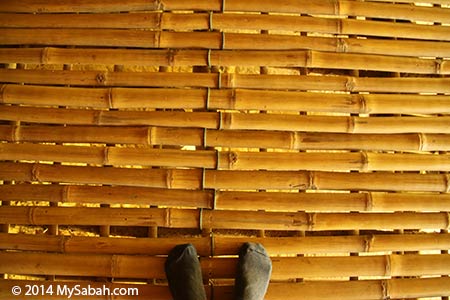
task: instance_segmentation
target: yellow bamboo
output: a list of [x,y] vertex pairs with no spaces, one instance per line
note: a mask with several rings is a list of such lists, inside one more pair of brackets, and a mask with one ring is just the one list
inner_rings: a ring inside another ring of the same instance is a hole
[[[303,277],[381,276],[406,276],[429,275],[443,275],[448,274],[450,267],[450,255],[387,255],[386,256],[332,257],[280,257],[272,258],[273,268],[271,279],[277,280]],[[165,258],[161,257],[135,256],[122,255],[74,254],[29,253],[11,252],[1,252],[0,257],[0,271],[4,273],[33,274],[53,274],[75,276],[96,276],[122,278],[165,278],[164,265]],[[206,258],[201,261],[204,278],[231,278],[235,276],[237,258]]]
[[[367,150],[428,151],[450,151],[450,136],[442,134],[344,134],[268,131],[236,130],[206,130],[206,146],[219,147],[264,148],[274,148],[298,150]],[[0,140],[12,142],[52,142],[85,143],[131,144],[154,145],[186,145],[203,146],[204,129],[186,128],[173,128],[138,126],[134,127],[124,126],[52,126],[40,125],[24,126],[0,125]]]
[[121,165],[179,167],[204,168],[217,168],[221,170],[268,170],[285,171],[296,170],[335,171],[450,171],[450,156],[444,154],[438,155],[416,154],[396,154],[365,152],[323,153],[291,153],[269,152],[236,152],[196,150],[155,149],[147,148],[103,147],[70,146],[33,144],[21,144],[1,143],[0,148],[0,160],[13,160],[68,162],[104,165]]
[[406,77],[394,78],[372,77],[324,76],[276,75],[264,75],[225,73],[220,75],[216,73],[192,73],[170,72],[119,72],[97,71],[74,71],[40,70],[0,69],[0,80],[5,83],[24,83],[44,85],[100,86],[155,87],[185,87],[243,89],[281,90],[328,91],[395,93],[450,93],[450,79],[445,77],[440,78],[418,77]]
[[213,210],[176,209],[168,208],[164,209],[152,208],[147,209],[139,208],[97,208],[75,207],[47,207],[37,206],[31,207],[5,206],[0,208],[0,224],[44,225],[62,224],[71,225],[92,225],[96,226],[105,225],[130,226],[155,226],[173,228],[196,228],[274,230],[308,230],[312,231],[331,230],[350,230],[355,227],[364,230],[411,229],[448,229],[449,213],[373,213],[368,214],[354,213],[301,213],[249,211]]
[[[6,63],[49,63],[62,64],[66,63],[87,64],[115,64],[120,63],[124,64],[152,66],[156,65],[167,66],[186,66],[197,65],[234,66],[238,65],[249,66],[267,65],[272,66],[287,67],[296,66],[326,68],[339,68],[390,71],[430,74],[448,74],[450,67],[447,60],[426,59],[411,57],[363,54],[322,52],[309,50],[285,50],[281,51],[249,50],[236,50],[232,51],[224,50],[191,50],[179,49],[175,51],[155,49],[151,50],[125,49],[84,49],[80,48],[72,49],[48,47],[44,48],[0,48],[0,61]],[[339,66],[335,61],[339,60]]]
[[150,89],[124,88],[75,88],[6,84],[0,88],[0,103],[13,104],[21,104],[38,106],[59,105],[98,108],[158,108],[181,109],[199,109],[206,108],[224,110],[228,109],[241,110],[254,110],[301,111],[383,114],[401,113],[410,114],[445,114],[450,113],[450,96],[398,95],[380,94],[366,95],[297,92],[252,90],[244,89],[222,90],[211,90],[191,89],[174,89],[154,88]]
[[53,46],[57,45],[113,47],[160,48],[191,48],[241,50],[251,49],[256,50],[291,50],[304,49],[331,52],[341,52],[386,55],[411,56],[450,57],[450,43],[437,41],[399,40],[342,38],[303,36],[273,35],[263,35],[236,33],[204,32],[158,32],[128,29],[14,29],[0,29],[0,45],[46,45]]
[[[321,211],[325,212],[362,211],[384,212],[401,211],[420,211],[429,212],[450,211],[450,197],[446,194],[422,193],[353,193],[349,194],[335,193],[288,193],[268,192],[266,193],[222,191],[216,193],[215,208],[220,209],[243,210],[294,211]],[[112,187],[104,186],[46,185],[14,184],[16,185],[0,185],[0,190],[3,200],[12,201],[40,201],[80,203],[160,205],[176,207],[212,208],[213,196],[210,191],[194,191],[118,186]]]
[[5,0],[0,7],[0,12],[26,12],[30,13],[43,12],[117,12],[128,11],[157,10],[161,9],[170,11],[174,10],[215,11],[238,11],[245,12],[249,11],[315,14],[341,16],[349,15],[381,18],[404,19],[411,20],[432,21],[447,23],[449,20],[448,14],[445,8],[432,7],[406,6],[401,4],[381,3],[363,3],[347,0],[332,1],[320,0],[312,2],[300,2],[292,0],[284,1],[281,6],[278,1],[273,0],[257,1],[247,1],[244,3],[238,0],[227,0],[224,4],[222,0],[209,1],[204,0],[193,3],[187,2],[180,0],[151,1],[135,0],[126,3],[116,0],[106,5],[101,5],[89,0],[77,0],[76,5],[66,5],[54,0],[46,2],[45,5],[36,0],[23,0],[17,1]]
[[203,175],[203,171],[199,169],[151,169],[129,168],[88,167],[22,163],[0,162],[0,176],[5,180],[10,180],[44,182],[53,182],[111,184],[118,185],[163,188],[199,189],[201,187],[215,189],[239,189],[244,190],[257,189],[303,190],[308,189],[341,190],[404,191],[449,192],[448,174],[425,174],[380,172],[372,173],[319,172],[305,171],[238,171],[216,170],[205,170]]
[[215,13],[211,15],[206,13],[153,13],[114,14],[108,13],[84,14],[0,14],[0,26],[6,28],[110,28],[160,30],[206,30],[210,29],[223,30],[277,30],[325,33],[334,34],[381,36],[420,39],[437,40],[449,40],[449,29],[442,26],[435,26],[411,24],[337,18],[336,19],[315,17],[259,14],[231,14]]
[[[359,300],[363,294],[365,299],[372,300],[382,300],[388,298],[438,297],[447,295],[449,291],[450,281],[447,276],[438,278],[410,278],[378,280],[350,281],[307,281],[299,283],[271,283],[267,294],[265,298],[269,300],[283,299],[292,300],[330,300],[338,298]],[[116,288],[135,289],[140,293],[132,299],[146,299],[165,300],[170,300],[171,296],[167,286],[148,284],[144,285],[112,283],[103,283],[88,281],[73,282],[69,281],[60,282],[56,281],[40,281],[1,279],[0,284],[0,300],[6,300],[11,298],[11,291],[14,286],[18,286],[26,290],[26,285],[42,285],[46,290],[51,286],[56,290],[58,285],[71,289],[77,286],[81,289],[92,287],[101,289],[105,286],[112,290]],[[212,289],[205,285],[208,299],[228,300],[233,292],[233,286],[214,284]],[[37,296],[33,298],[38,300],[67,298],[67,295],[59,296],[54,293],[53,295]],[[29,297],[22,295],[13,297],[18,300],[25,300]],[[94,299],[107,300],[109,296],[99,296]],[[125,296],[116,296],[116,299],[129,299]],[[72,295],[72,299],[81,299],[81,296]]]
[[246,242],[255,242],[263,244],[271,255],[349,253],[353,252],[362,253],[397,251],[418,251],[447,249],[450,244],[450,234],[404,234],[400,235],[382,234],[355,236],[318,236],[296,237],[265,237],[261,238],[249,237],[230,237],[215,235],[212,239],[208,237],[193,238],[187,237],[159,238],[115,238],[97,237],[37,235],[27,234],[14,234],[0,233],[0,248],[4,250],[38,251],[49,252],[72,253],[120,254],[139,255],[165,255],[176,245],[188,243],[194,244],[200,256],[208,256],[237,255],[242,244]]

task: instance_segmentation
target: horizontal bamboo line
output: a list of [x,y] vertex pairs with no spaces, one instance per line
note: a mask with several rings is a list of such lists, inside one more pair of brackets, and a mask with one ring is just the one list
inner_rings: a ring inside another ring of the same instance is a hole
[[345,211],[362,211],[381,212],[404,211],[418,211],[431,212],[450,211],[450,195],[430,193],[377,193],[373,192],[365,193],[296,193],[274,192],[247,192],[217,191],[214,196],[212,191],[193,191],[137,187],[113,186],[50,185],[24,184],[16,184],[12,185],[0,185],[0,193],[4,201],[44,201],[66,203],[132,204],[137,205],[159,205],[171,207],[215,208],[220,209],[243,210],[292,211],[340,212]]
[[450,93],[450,78],[446,77],[437,78],[423,77],[401,77],[397,78],[369,77],[294,75],[266,75],[223,73],[195,73],[161,72],[119,72],[97,71],[27,70],[15,69],[0,69],[0,80],[4,83],[22,83],[42,85],[57,85],[115,87],[176,87],[181,88],[190,87],[220,89],[250,89],[273,90],[322,91],[363,92],[392,93]]
[[245,242],[262,243],[271,256],[292,254],[319,254],[342,253],[364,253],[398,251],[408,251],[443,250],[448,249],[450,242],[450,234],[403,234],[399,235],[389,234],[380,234],[356,236],[325,236],[287,237],[266,237],[262,238],[248,237],[229,237],[217,235],[211,237],[200,237],[190,238],[186,237],[172,238],[119,238],[45,235],[15,234],[0,233],[0,249],[5,250],[36,251],[45,252],[68,253],[120,254],[135,255],[166,255],[175,245],[191,243],[195,246],[199,255],[203,257],[229,255],[238,255],[240,246]]
[[5,84],[0,86],[0,103],[45,106],[51,105],[96,108],[102,109],[145,108],[189,109],[248,110],[260,110],[291,111],[353,113],[374,114],[450,114],[450,96],[429,95],[353,94],[338,94],[311,92],[275,91],[253,90],[243,89],[221,90],[150,88],[93,88],[61,87],[29,85]]
[[119,47],[152,48],[188,48],[242,50],[312,50],[342,53],[354,53],[422,57],[450,57],[450,42],[409,40],[369,39],[345,38],[306,36],[292,36],[286,35],[230,33],[220,32],[186,32],[152,31],[127,29],[22,29],[0,28],[0,45],[7,45],[74,46]]
[[406,194],[394,193],[353,193],[349,194],[323,193],[313,193],[243,192],[221,191],[214,196],[211,191],[192,191],[118,186],[112,187],[104,186],[56,185],[17,184],[13,185],[0,185],[0,192],[4,201],[38,201],[84,203],[158,205],[177,207],[178,206],[200,208],[210,208],[240,210],[306,211],[371,211],[380,212],[403,211],[450,211],[450,196],[446,194],[422,193],[410,193]]
[[67,163],[80,163],[102,165],[127,166],[131,165],[136,166],[183,167],[196,168],[216,168],[220,170],[259,170],[290,171],[304,170],[321,171],[358,171],[362,172],[375,171],[450,171],[450,156],[443,154],[439,155],[431,154],[397,154],[366,152],[367,151],[336,153],[332,152],[322,153],[303,152],[299,153],[273,152],[257,152],[167,149],[110,147],[99,146],[95,147],[33,144],[0,143],[0,160],[5,160],[49,161]]
[[[420,278],[350,281],[308,281],[300,283],[271,283],[264,299],[271,300],[277,300],[281,299],[292,300],[332,300],[337,298],[348,299],[360,299],[362,294],[366,300],[383,300],[387,298],[428,297],[446,296],[450,291],[450,280],[447,276],[438,278]],[[57,281],[40,281],[0,279],[0,300],[9,300],[12,288],[18,286],[25,290],[26,285],[42,285],[46,291],[51,285],[55,290],[57,285],[66,286],[71,289],[77,286],[81,288],[102,288],[106,286],[112,290],[116,288],[137,288],[139,292],[133,299],[142,300],[150,299],[157,300],[168,300],[172,299],[167,286],[146,284],[147,285],[125,284],[102,282],[84,281],[80,282],[68,281],[61,282]],[[211,284],[205,287],[208,299],[228,300],[233,293],[233,286]],[[54,295],[46,295],[46,299],[62,299]],[[27,296],[20,295],[14,297],[19,300],[27,300]],[[95,296],[100,300],[109,300],[108,296]],[[73,299],[81,299],[81,296],[73,296]],[[116,296],[117,300],[127,299]]]
[[0,6],[0,12],[42,13],[59,12],[121,12],[125,11],[182,10],[207,11],[274,12],[312,14],[339,16],[362,16],[378,18],[415,20],[448,23],[450,19],[446,8],[413,6],[400,4],[367,2],[359,2],[347,0],[330,1],[322,0],[317,0],[313,2],[299,2],[294,0],[284,1],[282,6],[277,0],[255,1],[247,1],[244,3],[239,0],[222,0],[206,1],[208,0],[196,1],[195,4],[181,0],[165,0],[164,2],[156,0],[152,1],[134,0],[125,4],[117,0],[104,5],[100,5],[88,0],[77,0],[76,5],[65,5],[55,0],[48,1],[44,4],[36,0],[22,0],[18,1],[10,0],[4,0]]
[[47,47],[45,48],[0,48],[0,62],[9,63],[86,64],[123,64],[147,66],[184,66],[201,65],[206,66],[210,65],[219,66],[267,66],[290,67],[294,66],[316,68],[358,69],[429,74],[448,74],[450,70],[448,60],[432,59],[426,59],[410,57],[365,54],[335,53],[306,50],[285,50],[281,51],[249,50],[236,50],[232,51],[224,50],[187,50],[183,49],[173,50],[150,49],[146,50],[138,49],[88,49],[78,48],[74,49]]
[[[358,256],[336,257],[276,257],[272,258],[273,269],[271,279],[275,280],[297,278],[325,277],[364,276],[411,276],[434,275],[447,275],[450,271],[450,255],[412,255]],[[159,257],[116,255],[82,254],[63,254],[16,252],[0,252],[0,272],[4,273],[42,275],[94,276],[103,277],[147,279],[154,278],[165,278],[164,267],[165,258]],[[237,258],[205,258],[200,261],[205,278],[234,278],[236,272]]]
[[23,125],[19,126],[9,125],[0,125],[0,140],[11,142],[45,142],[68,143],[96,143],[119,144],[138,144],[150,146],[159,145],[183,145],[241,148],[273,148],[297,150],[355,150],[378,151],[450,151],[450,135],[414,133],[408,134],[350,134],[291,132],[273,131],[235,130],[222,130],[191,128],[173,128],[142,126],[93,126]]
[[419,133],[450,134],[450,117],[445,116],[421,117],[365,117],[343,116],[314,116],[279,114],[248,114],[221,112],[187,112],[165,111],[113,111],[55,108],[20,107],[16,106],[0,105],[0,118],[4,120],[37,123],[77,125],[124,126],[140,126],[144,125],[168,127],[198,127],[207,129],[254,130],[319,132],[379,134],[406,133],[421,132]]
[[355,228],[362,230],[414,229],[449,229],[449,213],[408,213],[404,212],[384,213],[321,213],[245,211],[229,210],[204,210],[163,208],[97,208],[75,207],[54,207],[32,206],[28,207],[12,206],[0,206],[0,224],[37,225],[84,225],[99,226],[103,225],[118,226],[154,226],[170,228],[199,228],[222,229],[267,230],[306,230],[310,231],[333,230],[351,230]]
[[297,16],[260,14],[188,13],[170,13],[166,12],[160,13],[153,12],[151,13],[138,13],[128,14],[124,13],[114,14],[108,13],[86,14],[0,14],[0,27],[7,28],[89,28],[132,29],[185,31],[192,30],[276,30],[309,32],[348,35],[361,35],[406,38],[425,40],[450,40],[448,27],[436,25],[432,26],[413,24],[337,18],[328,18]]
[[240,190],[263,189],[294,190],[305,190],[309,189],[322,190],[357,190],[380,191],[400,191],[449,192],[449,174],[426,174],[381,172],[371,173],[359,173],[311,171],[238,171],[187,169],[153,169],[98,167],[89,167],[23,163],[0,162],[0,178],[9,181],[81,183],[86,184],[104,184],[179,189],[235,189]]

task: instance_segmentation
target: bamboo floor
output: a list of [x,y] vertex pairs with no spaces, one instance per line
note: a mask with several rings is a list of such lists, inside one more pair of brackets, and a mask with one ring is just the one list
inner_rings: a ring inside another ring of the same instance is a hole
[[[171,300],[163,267],[168,252],[177,244],[193,243],[198,251],[208,299],[232,300],[238,249],[247,240],[264,244],[274,265],[266,300],[305,300],[450,299],[450,1],[446,0],[313,0],[270,0],[252,1],[230,0],[111,0],[106,2],[87,0],[1,0],[0,5],[0,300],[20,299],[67,299],[67,295],[57,293],[57,287],[137,290],[137,294],[107,295],[75,295],[70,299]],[[12,295],[17,286],[22,288],[21,295]]]

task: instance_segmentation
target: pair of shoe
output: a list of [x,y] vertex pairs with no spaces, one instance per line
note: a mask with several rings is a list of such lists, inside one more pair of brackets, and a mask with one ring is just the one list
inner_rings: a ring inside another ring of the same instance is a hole
[[[201,269],[200,264],[195,247],[191,244],[177,245],[170,253],[165,264],[165,270],[171,292],[174,300],[205,300],[207,299],[203,284]],[[265,249],[261,244],[253,243],[245,243],[241,248],[239,252],[239,259],[238,268],[235,285],[235,300],[263,300],[269,284],[272,267],[271,261]]]

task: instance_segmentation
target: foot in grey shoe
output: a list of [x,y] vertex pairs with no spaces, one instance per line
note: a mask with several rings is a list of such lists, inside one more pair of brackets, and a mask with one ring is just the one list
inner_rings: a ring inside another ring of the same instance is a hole
[[183,245],[178,245],[170,252],[165,264],[165,270],[171,292],[174,300],[206,300],[206,295],[203,283],[200,264],[195,247],[191,244],[185,244]]
[[255,243],[246,243],[240,248],[237,276],[235,286],[236,300],[263,300],[269,284],[272,268],[272,263],[265,249],[261,244]]

